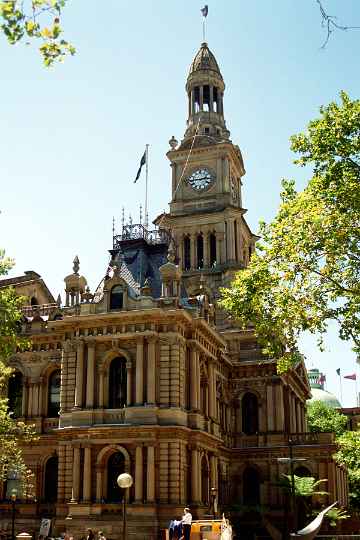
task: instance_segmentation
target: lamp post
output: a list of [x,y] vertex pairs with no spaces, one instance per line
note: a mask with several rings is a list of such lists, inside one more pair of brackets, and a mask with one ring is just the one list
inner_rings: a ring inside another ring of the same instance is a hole
[[216,515],[217,511],[216,506],[216,498],[217,492],[216,488],[212,487],[210,490],[210,497],[212,513],[214,520],[216,519]]
[[306,458],[293,458],[293,451],[294,441],[290,438],[288,442],[289,446],[289,457],[277,458],[278,463],[285,464],[290,464],[291,492],[291,505],[293,513],[293,524],[294,532],[298,531],[297,530],[297,522],[296,499],[295,481],[294,468],[294,463],[299,462],[306,461]]
[[118,476],[117,481],[118,486],[122,489],[124,489],[123,502],[123,540],[126,540],[126,507],[127,489],[131,487],[133,483],[133,479],[131,475],[127,473],[123,473]]
[[16,489],[12,489],[11,492],[11,497],[10,495],[12,506],[12,540],[15,540],[15,505],[17,497],[17,491]]

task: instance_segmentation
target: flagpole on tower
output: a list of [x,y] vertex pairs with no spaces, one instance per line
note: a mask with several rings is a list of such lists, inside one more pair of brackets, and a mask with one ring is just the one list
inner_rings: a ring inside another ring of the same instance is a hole
[[146,178],[145,197],[145,228],[148,229],[148,171],[149,151],[149,144],[146,144]]
[[203,42],[207,41],[206,40],[206,18],[208,14],[208,6],[206,5],[199,11],[201,11],[203,18]]

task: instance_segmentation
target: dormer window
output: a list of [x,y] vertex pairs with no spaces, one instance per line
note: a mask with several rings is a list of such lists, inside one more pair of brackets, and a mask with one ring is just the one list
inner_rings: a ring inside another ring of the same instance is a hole
[[121,310],[123,307],[123,288],[119,285],[115,285],[112,289],[110,295],[110,310]]

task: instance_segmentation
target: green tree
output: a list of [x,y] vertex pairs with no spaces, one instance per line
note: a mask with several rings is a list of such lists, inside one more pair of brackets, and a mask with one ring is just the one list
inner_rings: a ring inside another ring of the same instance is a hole
[[315,432],[319,433],[328,432],[332,432],[339,436],[345,432],[347,426],[348,420],[346,416],[340,413],[335,409],[330,407],[321,401],[314,401],[307,404],[307,425],[310,432]]
[[244,327],[251,323],[265,354],[278,360],[278,372],[283,372],[300,359],[297,342],[301,332],[308,331],[318,336],[319,347],[321,348],[329,319],[337,321],[340,339],[352,341],[356,352],[360,354],[360,189],[360,101],[351,99],[342,91],[340,104],[334,102],[320,109],[320,117],[310,122],[307,131],[291,138],[291,149],[300,155],[295,163],[301,166],[312,166],[313,173],[304,191],[296,192],[294,181],[283,180],[280,207],[274,220],[270,224],[260,223],[261,241],[247,268],[237,274],[231,288],[223,290],[222,306]]
[[67,0],[5,0],[0,2],[0,13],[1,29],[10,44],[14,45],[24,39],[28,45],[31,41],[38,40],[41,42],[39,49],[45,66],[49,67],[56,61],[63,61],[66,55],[75,55],[75,49],[72,44],[62,38],[62,28],[60,22],[60,17],[62,10],[65,6]]
[[[8,400],[5,396],[7,392],[7,383],[13,372],[8,365],[8,358],[17,348],[21,348],[27,345],[26,341],[19,338],[17,332],[17,325],[21,317],[20,307],[23,300],[17,296],[12,288],[0,289],[0,481],[6,480],[9,473],[15,474],[21,483],[21,491],[24,498],[31,493],[31,486],[32,473],[27,468],[24,462],[21,449],[21,444],[34,439],[34,434],[32,426],[28,426],[14,419],[8,409]],[[14,262],[4,256],[4,252],[0,250],[0,275],[6,274]]]
[[335,456],[335,458],[339,464],[346,466],[348,475],[350,498],[351,505],[357,508],[360,508],[360,431],[347,431],[340,436],[337,440],[339,449]]

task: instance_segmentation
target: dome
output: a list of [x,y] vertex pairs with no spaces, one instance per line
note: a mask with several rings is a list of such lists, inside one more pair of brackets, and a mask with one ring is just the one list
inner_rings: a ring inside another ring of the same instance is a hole
[[217,72],[220,77],[222,78],[220,70],[217,62],[213,54],[208,47],[207,43],[202,43],[200,49],[194,58],[189,71],[189,75],[191,75],[198,71],[203,70],[211,70]]
[[311,390],[312,398],[306,402],[311,403],[315,401],[320,401],[329,407],[334,408],[341,408],[341,405],[336,396],[328,391],[317,388],[312,388]]

